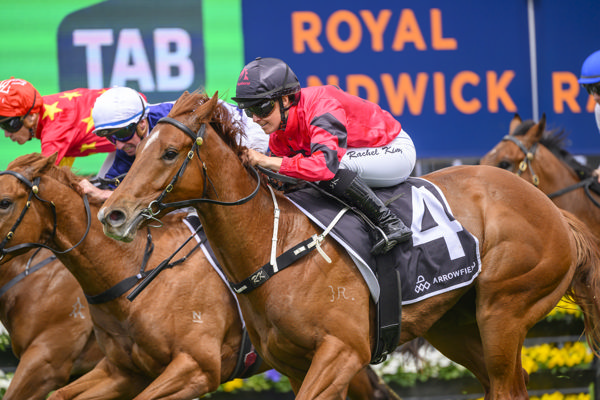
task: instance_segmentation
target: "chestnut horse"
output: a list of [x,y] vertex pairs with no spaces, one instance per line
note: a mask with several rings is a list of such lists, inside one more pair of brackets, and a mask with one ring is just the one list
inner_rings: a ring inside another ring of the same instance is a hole
[[104,357],[96,341],[88,307],[83,291],[73,276],[49,250],[42,249],[37,252],[33,250],[16,257],[0,267],[0,320],[9,333],[13,352],[19,361],[13,377],[3,397],[4,400],[44,400],[50,392],[67,384],[70,379],[84,374],[92,369]]
[[589,189],[593,182],[598,179],[591,176],[593,169],[581,164],[572,157],[565,148],[566,137],[563,131],[557,130],[547,130],[545,114],[537,124],[531,120],[522,121],[519,115],[515,115],[510,123],[509,132],[501,141],[480,160],[480,164],[496,166],[507,170],[519,175],[536,186],[550,197],[557,206],[572,213],[585,223],[594,232],[600,244],[600,196]]
[[[202,251],[193,251],[196,243],[188,243],[174,259],[172,268],[166,268],[132,303],[124,295],[89,305],[98,341],[106,356],[93,370],[51,395],[50,399],[194,399],[217,389],[218,385],[229,380],[236,367],[242,340],[243,324],[235,298]],[[0,245],[4,263],[30,245],[45,243],[74,275],[88,298],[101,296],[121,282],[149,271],[171,255],[192,233],[182,221],[186,213],[175,213],[162,218],[167,229],[139,232],[130,243],[125,244],[106,237],[98,220],[90,216],[98,212],[99,204],[88,204],[77,183],[82,179],[68,169],[55,166],[55,156],[45,158],[36,153],[16,158],[0,176],[0,234],[11,237]],[[364,368],[352,382],[352,399],[391,399],[397,397],[370,368]],[[145,265],[143,260],[146,254],[151,254]],[[260,373],[270,367],[263,363]]]
[[[483,385],[487,399],[528,399],[525,373],[521,366],[521,350],[527,331],[553,308],[565,293],[570,293],[586,313],[586,332],[594,350],[600,343],[598,322],[600,306],[594,297],[600,293],[598,251],[586,226],[568,213],[560,211],[544,194],[513,174],[488,166],[459,166],[435,172],[424,177],[438,186],[445,195],[455,217],[479,240],[483,270],[471,285],[403,306],[400,343],[422,336],[449,358],[471,370]],[[185,92],[177,101],[167,118],[162,120],[141,144],[129,173],[98,213],[107,235],[126,241],[134,239],[141,225],[160,217],[170,208],[191,204],[196,207],[210,243],[230,282],[242,282],[270,259],[272,242],[278,254],[322,232],[309,219],[281,194],[272,195],[255,170],[246,168],[240,158],[244,149],[239,146],[237,128],[227,123],[226,110],[217,104],[217,93],[210,99],[204,94]],[[311,252],[249,293],[237,295],[252,341],[266,361],[289,378],[298,399],[344,399],[351,378],[370,361],[375,341],[374,305],[368,288],[347,252],[327,235],[319,246],[332,262],[327,262],[320,252]],[[331,291],[344,289],[345,296],[331,298]],[[414,235],[420,235],[418,224],[412,227]]]

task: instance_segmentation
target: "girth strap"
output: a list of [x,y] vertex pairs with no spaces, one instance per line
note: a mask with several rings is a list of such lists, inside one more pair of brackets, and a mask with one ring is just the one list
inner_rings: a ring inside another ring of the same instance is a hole
[[262,285],[276,273],[286,268],[315,249],[317,245],[317,240],[316,235],[287,250],[276,258],[278,270],[274,272],[274,268],[271,262],[267,263],[247,278],[238,283],[230,283],[231,288],[238,294],[246,294]]
[[237,378],[245,378],[254,375],[263,362],[262,358],[259,356],[251,342],[246,328],[242,328],[242,339],[240,345],[236,366],[227,381],[230,381]]

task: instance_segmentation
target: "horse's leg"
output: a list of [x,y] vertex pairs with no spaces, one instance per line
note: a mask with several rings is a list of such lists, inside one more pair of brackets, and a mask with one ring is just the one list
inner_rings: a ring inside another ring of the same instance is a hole
[[46,348],[42,349],[40,346],[32,345],[25,350],[20,356],[19,363],[9,387],[3,398],[7,400],[16,399],[26,399],[43,398],[51,391],[64,385],[68,382],[72,364],[71,360],[64,360],[64,364],[55,366],[50,359],[55,352]]
[[[214,357],[209,357],[209,350],[203,354],[203,365],[199,365],[188,353],[178,353],[161,374],[145,389],[134,400],[147,400],[156,399],[169,400],[190,399],[200,397],[207,393],[214,391],[218,388],[221,380],[221,372],[220,353],[212,351]],[[220,347],[211,347],[218,350]],[[211,348],[207,346],[207,350]]]
[[[314,354],[310,367],[302,383],[302,385],[296,397],[297,400],[320,399],[345,399],[348,391],[349,384],[352,379],[366,364],[369,360],[361,360],[357,351],[341,341],[339,338],[329,335],[324,340]],[[368,348],[364,355],[370,355]]]
[[101,399],[105,400],[125,398],[132,398],[144,388],[148,383],[147,379],[137,375],[130,375],[112,365],[105,357],[94,369],[68,385],[52,393],[48,400],[67,400],[77,398],[77,400],[88,400]]
[[471,290],[461,297],[457,304],[437,321],[423,337],[439,351],[451,360],[463,366],[473,373],[482,385],[485,395],[489,394],[490,382],[483,355],[483,347],[478,325],[475,316],[475,291]]
[[[482,341],[484,358],[490,380],[490,399],[529,399],[526,387],[527,376],[522,367],[521,352],[528,328],[544,317],[558,302],[568,286],[571,275],[562,271],[562,280],[558,280],[565,262],[559,263],[555,257],[540,257],[535,269],[537,279],[529,279],[525,276],[513,276],[498,280],[503,277],[497,277],[489,283],[480,277],[478,284],[477,306],[476,315]],[[515,267],[511,271],[519,269]]]
[[390,387],[381,379],[369,365],[360,371],[352,380],[349,387],[348,397],[353,400],[400,400],[400,397],[392,391]]
[[459,325],[447,319],[446,323],[436,323],[424,337],[432,345],[446,357],[470,370],[482,385],[486,396],[490,393],[490,382],[483,355],[483,347],[477,324],[474,322],[469,324]]

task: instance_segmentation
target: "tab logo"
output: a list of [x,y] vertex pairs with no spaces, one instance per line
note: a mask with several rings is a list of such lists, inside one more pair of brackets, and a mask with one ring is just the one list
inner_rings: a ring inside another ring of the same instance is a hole
[[151,102],[170,101],[176,99],[186,90],[192,91],[205,85],[204,50],[201,1],[173,0],[166,2],[158,0],[133,0],[127,1],[109,0],[73,13],[66,17],[59,26],[58,43],[60,91],[79,87],[100,88],[119,86],[129,86],[144,93]]

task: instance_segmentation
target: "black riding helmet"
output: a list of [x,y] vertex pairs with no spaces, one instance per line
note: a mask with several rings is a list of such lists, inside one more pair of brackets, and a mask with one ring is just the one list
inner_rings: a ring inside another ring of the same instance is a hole
[[241,72],[236,87],[236,96],[232,98],[238,105],[242,109],[246,109],[266,100],[278,100],[282,118],[281,129],[284,129],[286,124],[285,111],[281,98],[285,96],[300,92],[301,88],[298,78],[288,65],[282,60],[275,58],[263,58],[259,57],[246,65]]

